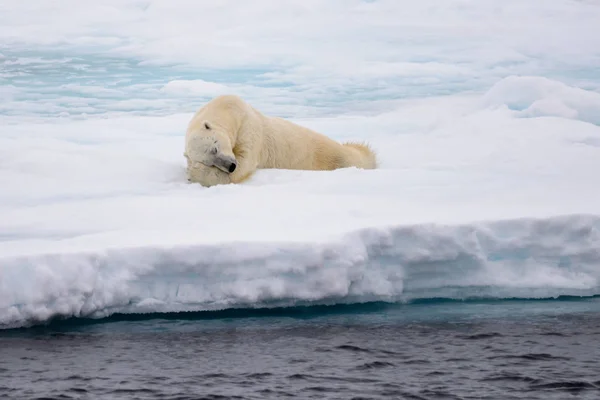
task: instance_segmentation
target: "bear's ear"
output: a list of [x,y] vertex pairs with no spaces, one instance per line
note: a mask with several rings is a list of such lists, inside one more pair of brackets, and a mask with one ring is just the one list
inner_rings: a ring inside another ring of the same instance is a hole
[[204,122],[204,126],[208,131],[209,129],[210,131],[211,127],[208,122]]

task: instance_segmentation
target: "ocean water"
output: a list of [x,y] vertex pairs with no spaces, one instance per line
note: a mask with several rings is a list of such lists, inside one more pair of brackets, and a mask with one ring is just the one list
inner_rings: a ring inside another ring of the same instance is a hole
[[168,314],[137,318],[113,317],[101,323],[73,320],[32,329],[0,333],[0,343],[2,347],[0,396],[17,399],[34,398],[80,399],[87,398],[138,399],[278,399],[282,398],[331,399],[596,399],[600,393],[600,351],[596,345],[600,337],[600,303],[597,298],[586,300],[567,298],[563,300],[483,302],[429,302],[404,306],[376,303],[365,305],[315,307],[254,312],[195,313],[182,316]]
[[[237,2],[107,0],[102,3],[63,1],[0,2],[0,398],[350,398],[475,399],[598,398],[598,329],[600,285],[600,77],[600,5],[592,1],[418,1],[269,1]],[[378,170],[344,169],[330,172],[261,170],[247,183],[206,188],[186,182],[182,139],[191,114],[213,96],[236,93],[264,113],[287,118],[339,140],[367,140],[378,153]]]

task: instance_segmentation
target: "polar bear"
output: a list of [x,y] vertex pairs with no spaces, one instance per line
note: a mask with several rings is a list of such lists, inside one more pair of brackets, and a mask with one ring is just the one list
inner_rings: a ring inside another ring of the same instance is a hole
[[319,133],[281,118],[264,115],[238,96],[232,95],[222,95],[211,100],[196,112],[189,123],[186,131],[184,156],[187,161],[187,180],[208,187],[221,184],[245,182],[258,169],[329,170],[350,167],[365,169],[377,169],[376,155],[367,143],[347,143],[341,144]]

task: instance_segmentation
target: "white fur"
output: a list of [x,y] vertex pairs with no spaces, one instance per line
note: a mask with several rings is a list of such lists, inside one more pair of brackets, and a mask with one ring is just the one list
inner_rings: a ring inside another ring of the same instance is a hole
[[[228,183],[239,183],[249,178],[257,169],[267,168],[311,170],[332,170],[340,168],[353,167],[372,169],[378,167],[375,155],[368,145],[359,143],[347,143],[341,144],[319,133],[281,118],[265,116],[240,98],[233,95],[224,95],[213,99],[197,111],[188,125],[185,141],[185,155],[188,166],[188,180],[207,186]],[[237,165],[233,173],[224,172],[233,161]]]

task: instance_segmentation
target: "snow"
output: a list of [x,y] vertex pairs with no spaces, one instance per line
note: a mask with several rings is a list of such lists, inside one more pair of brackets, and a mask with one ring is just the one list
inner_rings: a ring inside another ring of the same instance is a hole
[[510,76],[495,84],[488,92],[485,97],[486,103],[491,106],[506,106],[511,109],[521,111],[515,115],[526,117],[553,116],[584,121],[600,126],[600,93],[588,91],[568,86],[563,83],[555,81],[542,77],[522,77]]
[[[600,27],[600,6],[591,2],[494,1],[402,2],[396,1],[304,2],[203,2],[111,1],[93,5],[69,2],[0,3],[0,327],[25,326],[57,316],[104,316],[116,312],[174,311],[378,300],[399,301],[430,297],[544,297],[600,294],[600,187],[596,184],[600,163]],[[348,169],[329,172],[261,170],[246,184],[205,188],[186,182],[182,135],[193,112],[212,95],[236,92],[265,113],[285,117],[340,140],[368,140],[378,152],[381,168],[371,171]]]
[[436,297],[456,298],[505,297],[535,298],[562,295],[590,295],[599,293],[600,217],[572,216],[541,220],[522,219],[506,222],[444,226],[425,224],[393,228],[367,229],[328,241],[315,243],[275,243],[247,242],[167,246],[163,245],[48,255],[29,255],[2,259],[0,319],[4,328],[29,325],[57,315],[103,317],[117,312],[124,313],[214,310],[230,307],[267,307],[306,304],[329,304],[375,300],[400,301]]

